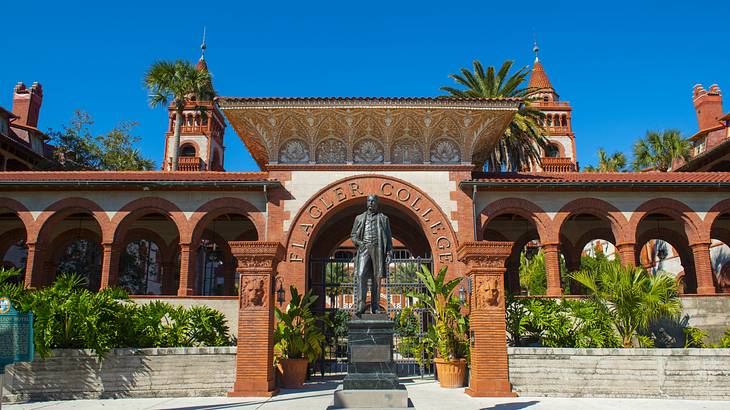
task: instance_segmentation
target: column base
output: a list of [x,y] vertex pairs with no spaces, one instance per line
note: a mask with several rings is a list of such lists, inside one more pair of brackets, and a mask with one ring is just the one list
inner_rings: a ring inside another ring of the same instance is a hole
[[698,287],[697,290],[697,294],[700,295],[712,295],[716,294],[716,290],[714,286],[710,286],[708,287]]
[[271,397],[276,395],[280,392],[278,388],[273,388],[275,389],[270,391],[260,390],[235,390],[227,393],[227,397]]
[[472,397],[518,397],[517,393],[512,391],[511,383],[507,380],[486,379],[488,380],[480,380],[474,383],[473,379],[471,385],[464,390],[464,393]]
[[179,290],[178,288],[177,296],[182,297],[189,296],[193,296],[194,292],[195,291],[191,288],[180,288]]

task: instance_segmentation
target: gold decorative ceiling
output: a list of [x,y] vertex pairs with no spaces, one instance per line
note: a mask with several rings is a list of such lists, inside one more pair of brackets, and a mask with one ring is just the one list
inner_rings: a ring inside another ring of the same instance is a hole
[[490,150],[511,120],[521,103],[518,99],[399,98],[248,98],[220,97],[217,103],[262,170],[270,164],[472,164],[482,168]]

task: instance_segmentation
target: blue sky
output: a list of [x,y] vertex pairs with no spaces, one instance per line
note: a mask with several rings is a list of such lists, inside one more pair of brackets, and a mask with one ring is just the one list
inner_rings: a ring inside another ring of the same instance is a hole
[[[691,97],[692,85],[718,83],[730,96],[729,2],[725,1],[537,2],[382,2],[378,1],[358,2],[164,2],[67,2],[34,1],[6,3],[0,47],[6,54],[0,69],[0,105],[10,109],[14,83],[41,81],[45,94],[39,127],[44,130],[66,124],[76,109],[88,111],[96,120],[94,132],[105,132],[121,120],[137,120],[142,152],[160,164],[167,118],[164,109],[150,109],[142,82],[144,71],[154,60],[184,58],[197,61],[203,26],[207,26],[207,60],[220,96],[440,96],[439,87],[453,83],[447,76],[477,58],[485,65],[498,65],[510,58],[519,66],[532,64],[533,30],[537,33],[543,65],[562,99],[571,102],[579,161],[584,165],[595,162],[598,147],[629,152],[634,141],[649,129],[678,128],[689,137],[697,128]],[[237,172],[258,169],[230,127],[226,135],[226,169]]]

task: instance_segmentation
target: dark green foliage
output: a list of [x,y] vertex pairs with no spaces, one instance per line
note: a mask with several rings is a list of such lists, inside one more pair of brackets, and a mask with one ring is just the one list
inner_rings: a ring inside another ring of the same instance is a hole
[[676,159],[681,159],[687,161],[691,156],[692,143],[681,135],[681,131],[674,129],[658,131],[647,131],[645,138],[640,138],[635,144],[633,150],[634,160],[632,166],[637,171],[648,168],[655,170],[664,172],[669,170]]
[[718,346],[720,348],[730,348],[730,330],[727,330],[723,335],[720,340],[720,342]]
[[23,289],[21,285],[7,283],[7,279],[18,273],[0,269],[0,294],[8,294],[18,311],[33,311],[34,317],[35,350],[43,357],[49,356],[51,348],[76,348],[91,349],[101,358],[109,349],[123,347],[223,346],[231,343],[228,326],[222,313],[205,306],[198,306],[186,309],[161,302],[155,302],[141,306],[130,301],[126,292],[118,288],[108,288],[95,293],[85,289],[85,279],[77,275],[60,275],[51,286],[33,291]]
[[50,130],[48,134],[51,139],[51,144],[55,145],[54,156],[55,163],[46,165],[46,168],[62,170],[105,170],[116,171],[149,170],[154,168],[154,162],[143,157],[141,152],[133,146],[140,141],[139,137],[132,135],[133,129],[138,123],[128,121],[122,122],[106,134],[94,136],[91,132],[90,127],[93,123],[93,118],[87,113],[77,109],[69,125],[64,125],[61,131]]
[[510,344],[514,346],[580,347],[620,347],[620,340],[612,328],[610,322],[601,307],[589,300],[519,299],[510,298],[507,304],[507,330]]
[[627,161],[624,153],[620,152],[615,152],[609,156],[603,148],[599,148],[598,152],[599,162],[598,166],[595,167],[590,165],[584,167],[582,172],[622,172],[626,170]]
[[[545,295],[547,288],[547,277],[544,254],[541,249],[538,253],[529,258],[524,250],[520,255],[520,260],[519,275],[521,288],[527,291],[527,295],[531,296],[540,295]],[[560,261],[560,270],[562,286],[565,289],[569,289],[569,283],[570,279],[564,259],[561,254]]]
[[275,306],[275,313],[277,321],[274,331],[275,351],[279,358],[305,358],[312,364],[322,353],[322,347],[325,342],[325,337],[320,328],[323,317],[314,314],[311,309],[318,296],[313,294],[311,290],[303,294],[299,293],[295,286],[290,287],[291,300],[284,311]]

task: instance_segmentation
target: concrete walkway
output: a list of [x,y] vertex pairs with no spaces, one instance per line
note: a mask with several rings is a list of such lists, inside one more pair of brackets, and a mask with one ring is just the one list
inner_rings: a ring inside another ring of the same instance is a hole
[[[618,409],[661,410],[721,410],[730,409],[730,401],[701,401],[679,400],[637,399],[565,398],[521,397],[512,399],[496,398],[475,399],[464,394],[462,389],[442,389],[431,379],[404,381],[415,409],[424,410],[440,409],[459,410],[475,409],[488,410],[550,409],[563,410],[614,410]],[[201,409],[206,410],[255,409],[270,410],[325,409],[332,404],[333,392],[338,382],[330,381],[311,383],[303,390],[284,390],[278,395],[269,399],[255,398],[234,398],[218,397],[118,399],[38,402],[2,406],[7,410],[45,409],[49,410],[66,409],[107,409],[132,410],[171,409],[184,410]]]

